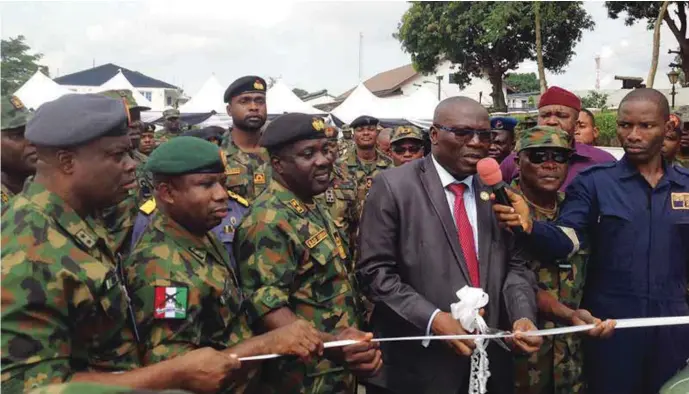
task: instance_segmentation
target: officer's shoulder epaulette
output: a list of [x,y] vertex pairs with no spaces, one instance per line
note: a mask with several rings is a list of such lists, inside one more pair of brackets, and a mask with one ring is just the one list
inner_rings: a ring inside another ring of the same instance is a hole
[[233,199],[242,205],[246,207],[250,206],[249,205],[249,202],[244,198],[237,194],[229,190],[227,192],[229,197]]
[[581,170],[579,174],[585,174],[597,171],[598,170],[604,169],[611,168],[615,167],[617,165],[617,161],[610,161],[612,162],[608,162],[596,164]]
[[140,206],[139,210],[144,213],[144,214],[149,215],[155,211],[156,207],[156,203],[155,199],[150,199]]
[[689,168],[687,168],[677,165],[673,165],[674,169],[681,174],[687,176],[689,176]]

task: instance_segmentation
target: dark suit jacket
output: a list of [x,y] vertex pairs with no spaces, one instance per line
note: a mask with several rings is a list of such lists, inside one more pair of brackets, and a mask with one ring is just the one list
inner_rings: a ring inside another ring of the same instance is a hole
[[[357,267],[357,275],[366,296],[376,304],[371,320],[376,336],[388,337],[424,335],[429,319],[436,308],[449,313],[451,303],[458,302],[455,292],[470,282],[453,217],[437,172],[429,155],[425,158],[383,172],[375,178],[366,201],[360,226],[360,257]],[[512,237],[499,227],[492,211],[491,202],[480,200],[481,191],[491,192],[475,175],[473,183],[476,198],[479,233],[479,271],[481,288],[491,297],[484,318],[490,327],[511,330],[512,322],[525,317],[536,323],[535,277],[527,268],[521,252],[512,245]],[[469,359],[456,354],[440,341],[432,341],[427,349],[418,342],[383,342],[385,370],[377,379],[377,384],[399,393],[456,393],[466,385],[469,371]],[[502,383],[503,388],[494,388],[490,392],[510,392],[512,385],[511,355],[492,343],[489,347],[492,384]]]

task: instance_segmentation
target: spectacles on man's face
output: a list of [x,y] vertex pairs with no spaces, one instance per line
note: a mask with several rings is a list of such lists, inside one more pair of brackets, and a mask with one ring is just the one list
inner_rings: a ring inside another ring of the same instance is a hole
[[478,138],[481,143],[491,143],[495,137],[495,133],[489,130],[477,130],[466,128],[454,128],[437,124],[433,124],[433,127],[437,128],[437,129],[452,133],[457,137],[465,139],[472,139],[475,134]]
[[555,161],[556,163],[563,164],[568,162],[571,157],[571,153],[568,151],[560,149],[547,150],[533,149],[528,149],[526,152],[527,157],[532,164],[541,164],[547,161]]
[[419,145],[410,145],[408,146],[395,146],[391,147],[392,151],[398,155],[402,155],[408,152],[412,154],[416,154],[423,148]]

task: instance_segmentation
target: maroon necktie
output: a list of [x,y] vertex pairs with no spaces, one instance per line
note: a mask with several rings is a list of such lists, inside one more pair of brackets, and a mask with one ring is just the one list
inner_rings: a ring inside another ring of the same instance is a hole
[[480,287],[479,274],[479,269],[474,240],[473,231],[464,205],[463,195],[466,185],[462,183],[452,184],[447,187],[455,194],[454,211],[454,216],[457,227],[460,243],[473,287]]

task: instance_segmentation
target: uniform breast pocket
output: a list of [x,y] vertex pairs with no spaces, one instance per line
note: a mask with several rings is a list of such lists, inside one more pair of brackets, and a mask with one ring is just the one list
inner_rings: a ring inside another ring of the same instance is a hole
[[606,260],[610,268],[621,270],[627,270],[631,264],[632,257],[635,248],[634,241],[640,239],[640,234],[637,234],[630,217],[626,213],[613,212],[608,213],[602,213],[599,219],[597,238],[600,244],[596,246],[602,248],[601,253],[605,256],[609,256]]

